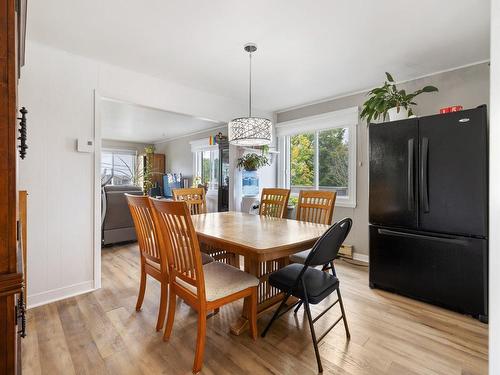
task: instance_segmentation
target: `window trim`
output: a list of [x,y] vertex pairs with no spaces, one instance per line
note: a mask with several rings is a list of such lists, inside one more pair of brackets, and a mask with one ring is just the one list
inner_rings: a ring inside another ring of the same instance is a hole
[[[348,180],[349,194],[348,198],[337,197],[335,205],[341,207],[355,208],[357,204],[356,196],[357,188],[357,126],[359,122],[359,107],[352,107],[346,109],[303,118],[280,123],[276,125],[276,129],[278,140],[280,152],[278,176],[278,185],[285,188],[290,188],[290,153],[289,138],[294,135],[304,133],[315,133],[315,154],[314,158],[315,178],[315,188],[319,188],[319,147],[318,136],[321,131],[339,128],[349,128],[349,151]],[[292,194],[293,197],[298,194]]]

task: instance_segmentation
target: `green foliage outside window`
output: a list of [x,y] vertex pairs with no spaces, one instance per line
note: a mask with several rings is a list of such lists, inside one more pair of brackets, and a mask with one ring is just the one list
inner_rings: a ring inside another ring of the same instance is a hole
[[319,133],[319,187],[348,187],[348,146],[345,138],[346,128],[338,128]]
[[[348,132],[348,128],[337,128],[329,130],[318,132],[318,147],[319,155],[318,176],[319,184],[318,188],[324,187],[347,188],[348,184],[348,163],[349,157]],[[307,133],[295,135],[290,137],[290,182],[291,186],[314,187],[315,181],[315,170],[314,166],[315,154],[315,133]]]
[[291,186],[313,186],[314,182],[314,134],[299,134],[294,136],[290,137],[290,180]]

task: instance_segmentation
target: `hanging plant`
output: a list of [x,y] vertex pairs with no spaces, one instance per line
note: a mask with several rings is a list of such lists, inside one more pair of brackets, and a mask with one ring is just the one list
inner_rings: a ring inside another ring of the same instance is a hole
[[262,154],[261,155],[254,153],[249,153],[237,159],[237,166],[239,170],[243,169],[246,171],[255,171],[263,166],[270,165],[270,160],[266,155]]

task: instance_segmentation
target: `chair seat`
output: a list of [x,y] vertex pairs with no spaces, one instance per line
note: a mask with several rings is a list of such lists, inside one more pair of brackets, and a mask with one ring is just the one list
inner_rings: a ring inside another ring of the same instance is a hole
[[305,261],[308,256],[310,253],[311,249],[309,249],[290,255],[289,258],[291,262],[296,263],[305,264]]
[[[314,268],[308,267],[303,276],[307,291],[307,295],[309,303],[316,304],[320,302],[332,292],[338,288],[339,282],[336,277],[326,272]],[[270,285],[279,289],[284,292],[289,291],[294,285],[299,274],[304,266],[296,263],[295,264],[291,264],[272,273],[269,277],[269,281]],[[299,285],[291,291],[291,294],[297,298],[304,299],[304,292],[301,282]]]
[[[215,261],[215,259],[211,256],[205,253],[201,252],[202,264],[205,264],[210,263]],[[160,270],[160,264],[147,258],[145,258],[146,263],[153,267],[158,268],[156,269]]]
[[[211,262],[203,266],[203,270],[205,282],[206,301],[214,301],[236,293],[248,288],[257,286],[260,282],[256,277],[227,264],[219,262]],[[196,294],[196,288],[180,279],[177,277],[177,282],[192,292]]]

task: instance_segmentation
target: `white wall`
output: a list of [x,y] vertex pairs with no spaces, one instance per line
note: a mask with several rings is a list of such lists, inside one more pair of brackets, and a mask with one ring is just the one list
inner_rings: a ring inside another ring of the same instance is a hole
[[94,153],[76,153],[75,140],[80,137],[89,138],[94,137],[94,89],[98,90],[100,95],[157,108],[222,121],[227,121],[247,111],[246,103],[240,103],[230,99],[206,93],[72,54],[28,40],[26,47],[27,62],[22,72],[19,91],[19,103],[29,109],[29,152],[27,158],[19,164],[19,188],[29,192],[29,208],[28,215],[30,248],[28,254],[28,293],[30,307],[93,289],[94,285],[93,269],[94,259]]
[[491,97],[490,120],[490,204],[489,209],[490,219],[489,268],[489,295],[489,372],[491,375],[500,374],[500,274],[498,271],[500,268],[500,226],[500,0],[492,0],[491,39]]
[[[398,86],[410,92],[428,85],[436,85],[439,89],[439,93],[423,94],[415,99],[417,103],[416,114],[420,116],[438,113],[440,107],[462,104],[467,109],[483,104],[489,104],[489,67],[487,63],[476,65],[452,71],[446,72],[407,82]],[[344,217],[351,217],[353,221],[353,227],[346,242],[353,245],[356,256],[360,259],[366,259],[369,247],[368,216],[368,133],[366,122],[362,122],[358,125],[357,134],[357,208],[336,207],[334,213],[334,219],[338,220]],[[277,113],[277,119],[278,123],[356,106],[361,106],[366,99],[365,92],[355,94],[323,101],[315,104],[308,105]]]
[[191,185],[193,176],[193,155],[190,142],[195,140],[206,139],[220,132],[224,135],[227,135],[227,126],[223,126],[215,129],[188,135],[178,138],[172,140],[155,143],[155,148],[156,152],[166,154],[166,171],[172,173],[182,173],[183,177],[189,178]]

